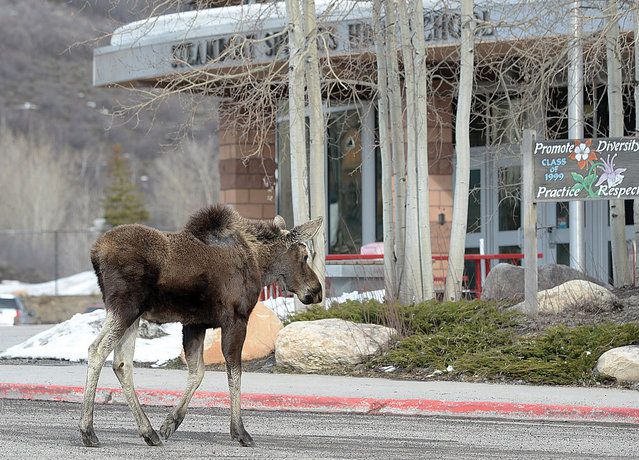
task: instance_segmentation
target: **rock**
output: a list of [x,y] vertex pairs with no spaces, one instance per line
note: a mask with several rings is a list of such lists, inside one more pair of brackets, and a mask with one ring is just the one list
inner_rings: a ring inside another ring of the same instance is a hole
[[[500,263],[493,268],[488,275],[484,283],[481,296],[482,300],[510,301],[514,303],[521,302],[524,298],[524,268],[506,263]],[[592,278],[580,271],[564,265],[556,264],[543,265],[538,267],[538,291],[547,290],[565,283],[572,280],[585,280],[595,284],[606,288],[610,288],[610,286]]]
[[[539,291],[537,296],[540,314],[556,314],[570,308],[580,307],[589,310],[594,307],[598,310],[606,310],[610,309],[616,305],[618,301],[617,297],[610,291],[604,287],[598,285],[588,281],[580,280],[572,280],[550,289]],[[522,302],[512,307],[523,312],[527,312],[526,304]]]
[[140,338],[149,339],[154,339],[162,337],[168,335],[164,330],[160,324],[154,323],[148,321],[144,319],[141,319],[139,324],[138,335]]
[[639,346],[635,345],[631,345],[612,349],[602,354],[597,363],[596,367],[596,371],[603,376],[614,378],[621,382],[627,382],[634,383],[639,382]]
[[342,365],[355,365],[387,348],[391,342],[397,335],[397,331],[391,328],[370,324],[359,324],[339,319],[326,319],[322,320],[294,322],[282,329],[278,335],[275,346],[275,354],[276,364],[292,368],[301,372],[312,373]]
[[[242,352],[242,361],[248,361],[265,357],[274,351],[275,347],[275,340],[279,332],[282,328],[282,324],[278,317],[268,308],[262,302],[258,302],[250,315],[247,327],[247,333]],[[221,332],[219,328],[207,330],[204,345],[204,360],[205,364],[220,364],[225,362],[221,349]]]

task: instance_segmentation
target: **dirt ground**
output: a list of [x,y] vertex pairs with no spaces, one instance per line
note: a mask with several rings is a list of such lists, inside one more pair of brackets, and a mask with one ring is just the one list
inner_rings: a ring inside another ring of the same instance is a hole
[[101,304],[102,299],[98,296],[34,296],[32,297],[23,297],[22,299],[27,310],[33,311],[35,315],[33,319],[35,324],[56,324],[66,320],[75,314],[84,312],[88,306],[97,304]]

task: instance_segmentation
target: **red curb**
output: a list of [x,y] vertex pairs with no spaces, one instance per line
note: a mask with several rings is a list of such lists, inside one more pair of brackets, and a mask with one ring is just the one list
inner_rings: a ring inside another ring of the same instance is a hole
[[[242,405],[244,409],[266,410],[305,411],[340,413],[386,414],[409,415],[453,415],[498,416],[513,418],[527,418],[575,420],[609,420],[639,423],[639,408],[578,406],[574,405],[527,404],[475,401],[454,401],[411,399],[387,399],[264,394],[242,394]],[[84,387],[0,383],[0,399],[19,399],[78,403],[82,402]],[[142,404],[156,406],[173,406],[179,399],[183,392],[175,391],[141,389],[136,391]],[[191,407],[229,408],[228,392],[196,392],[191,402]],[[121,389],[98,388],[96,395],[96,403],[126,403]]]

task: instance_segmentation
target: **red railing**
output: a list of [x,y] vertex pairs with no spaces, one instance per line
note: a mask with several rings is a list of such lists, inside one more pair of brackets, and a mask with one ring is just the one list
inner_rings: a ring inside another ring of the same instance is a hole
[[[485,271],[487,276],[491,269],[491,261],[495,260],[518,261],[524,258],[524,254],[518,253],[512,254],[464,254],[464,261],[474,261],[474,278],[475,284],[474,289],[469,289],[477,298],[481,298],[482,286],[481,265],[483,260]],[[325,257],[327,262],[334,261],[380,260],[383,259],[383,254],[329,254]],[[278,297],[283,295],[282,291],[277,284],[273,284],[262,289],[260,296],[260,300]],[[448,260],[448,255],[432,255],[434,261],[444,261]],[[445,284],[445,277],[434,277],[434,281]],[[463,276],[463,282],[468,284],[468,276]],[[542,253],[538,253],[538,258],[544,257]]]

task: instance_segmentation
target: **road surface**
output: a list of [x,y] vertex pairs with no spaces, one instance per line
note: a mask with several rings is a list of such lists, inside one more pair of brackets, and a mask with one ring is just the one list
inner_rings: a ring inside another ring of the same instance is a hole
[[[149,447],[138,437],[128,407],[119,405],[98,405],[96,411],[95,428],[102,445],[98,450],[82,447],[77,429],[80,408],[78,404],[8,400],[0,400],[0,451],[5,459],[47,459],[124,458],[129,459],[162,458],[174,459],[227,457],[250,458],[400,458],[501,459],[524,458],[540,459],[631,458],[639,455],[639,426],[631,424],[525,421],[448,417],[425,417],[269,412],[244,412],[245,425],[256,442],[256,448],[242,448],[230,439],[228,432],[229,421],[226,410],[192,409],[175,435],[161,447]],[[166,408],[150,407],[146,410],[154,426],[158,427],[167,412]]]
[[32,325],[10,326],[0,326],[0,352],[4,351],[11,346],[18,344],[43,331],[55,326],[48,323],[48,325]]

